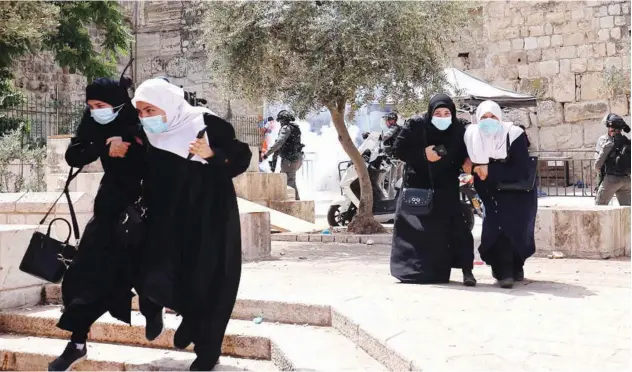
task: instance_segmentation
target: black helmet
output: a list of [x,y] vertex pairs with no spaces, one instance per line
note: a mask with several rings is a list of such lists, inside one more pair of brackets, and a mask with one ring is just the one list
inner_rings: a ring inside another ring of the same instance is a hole
[[383,116],[384,119],[388,121],[391,120],[397,121],[398,119],[398,115],[394,112],[390,112]]
[[294,116],[288,111],[286,110],[282,110],[277,114],[277,118],[276,120],[280,122],[291,122],[295,120]]
[[630,133],[630,127],[619,115],[612,113],[606,115],[602,121],[606,126],[606,127],[611,128],[618,130],[622,130],[626,133]]

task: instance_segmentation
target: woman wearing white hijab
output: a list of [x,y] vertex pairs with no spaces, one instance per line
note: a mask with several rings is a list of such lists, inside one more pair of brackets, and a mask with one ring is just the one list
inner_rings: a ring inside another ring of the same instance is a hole
[[537,192],[534,187],[531,191],[501,191],[495,186],[500,182],[514,182],[528,178],[530,162],[526,135],[521,128],[510,123],[502,122],[502,111],[499,105],[492,101],[484,101],[477,107],[476,116],[478,123],[467,127],[464,139],[475,176],[475,187],[484,204],[486,213],[483,223],[483,229],[479,251],[483,260],[492,267],[492,274],[502,288],[512,288],[515,281],[522,281],[524,277],[523,267],[525,260],[535,252],[534,229],[537,210]]
[[191,106],[185,100],[183,90],[161,79],[149,79],[139,86],[132,101],[138,112],[148,142],[147,159],[143,181],[143,196],[148,209],[147,233],[140,291],[147,298],[182,315],[182,321],[174,336],[174,346],[182,349],[194,342],[197,356],[190,370],[211,370],[219,359],[223,337],[235,302],[241,273],[241,248],[239,215],[232,178],[244,172],[250,164],[251,154],[248,145],[237,140],[232,125],[205,108]]

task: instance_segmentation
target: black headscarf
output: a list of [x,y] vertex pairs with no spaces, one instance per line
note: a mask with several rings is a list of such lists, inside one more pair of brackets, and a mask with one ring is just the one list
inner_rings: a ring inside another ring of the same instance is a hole
[[[113,136],[120,136],[128,138],[139,129],[139,119],[135,109],[132,105],[127,90],[131,85],[131,80],[127,78],[119,80],[115,80],[107,78],[98,78],[86,87],[86,102],[89,100],[98,100],[112,105],[118,113],[117,117],[110,123],[103,125],[95,122],[91,117],[89,107],[85,110],[77,133],[79,137],[88,136],[92,138],[98,137],[106,139]],[[117,110],[116,107],[121,105],[125,105]]]
[[[462,127],[458,120],[456,112],[456,107],[452,99],[447,94],[436,94],[431,99],[428,105],[428,110],[423,116],[429,144],[446,144],[446,141],[450,141],[455,133],[458,132],[456,127]],[[432,123],[432,119],[434,111],[439,108],[447,108],[451,113],[452,121],[451,125],[447,129],[442,131],[436,128]]]

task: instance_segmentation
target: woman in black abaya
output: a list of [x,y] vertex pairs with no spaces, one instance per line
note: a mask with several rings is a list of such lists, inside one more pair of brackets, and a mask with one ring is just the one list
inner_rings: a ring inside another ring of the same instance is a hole
[[[62,296],[64,311],[58,323],[59,328],[72,332],[71,340],[61,356],[49,364],[49,371],[65,371],[87,356],[86,342],[91,325],[106,312],[129,325],[131,318],[131,304],[134,275],[139,269],[138,256],[133,256],[134,247],[128,247],[117,238],[116,229],[119,217],[124,210],[140,196],[141,180],[139,176],[145,150],[135,141],[135,136],[141,134],[138,117],[129,99],[127,88],[129,81],[99,78],[86,87],[86,102],[89,107],[85,111],[77,132],[65,154],[66,161],[70,166],[79,168],[100,159],[104,172],[94,203],[94,216],[86,226],[75,257],[62,282]],[[147,319],[147,338],[151,340],[157,337],[162,330],[162,309],[141,298],[141,310]]]
[[[244,172],[249,166],[251,155],[248,145],[237,140],[232,125],[204,108],[191,106],[185,101],[183,90],[161,79],[151,79],[144,82],[137,88],[133,101],[138,112],[149,143],[144,188],[144,195],[148,210],[146,256],[141,293],[160,305],[170,308],[182,315],[183,320],[174,337],[174,346],[184,348],[194,342],[197,357],[190,370],[211,370],[219,359],[223,338],[236,298],[241,272],[241,247],[239,214],[232,178]],[[203,137],[195,139],[201,132]]]
[[[402,282],[413,283],[449,283],[451,267],[463,269],[463,285],[473,286],[477,283],[472,273],[473,265],[473,237],[468,225],[460,199],[459,183],[458,178],[467,155],[463,137],[466,128],[457,120],[455,104],[446,94],[434,95],[429,104],[428,111],[423,116],[410,119],[395,141],[394,152],[397,157],[406,163],[404,178],[404,187],[415,188],[434,189],[433,207],[429,215],[419,216],[408,213],[398,207],[395,219],[391,257],[391,274]],[[446,154],[440,156],[434,147],[445,147]]]

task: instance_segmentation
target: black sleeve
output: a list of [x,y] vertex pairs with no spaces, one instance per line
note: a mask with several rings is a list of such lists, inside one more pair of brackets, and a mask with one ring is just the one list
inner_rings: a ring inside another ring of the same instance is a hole
[[81,167],[96,161],[99,157],[106,145],[105,142],[93,136],[89,126],[94,124],[89,121],[90,114],[88,108],[84,112],[82,119],[78,127],[76,135],[71,139],[71,143],[65,154],[65,158],[68,164],[72,167]]
[[524,133],[517,137],[509,148],[508,161],[503,163],[501,162],[493,162],[488,165],[488,177],[486,180],[494,183],[501,182],[513,182],[523,180],[528,176],[529,168],[529,153],[525,134]]
[[464,140],[465,127],[461,126],[457,128],[454,128],[455,132],[453,132],[451,142],[446,146],[447,154],[437,161],[431,164],[433,171],[439,174],[445,172],[452,172],[456,169],[460,169],[468,155],[466,146]]
[[419,168],[421,162],[425,167],[425,162],[423,154],[423,149],[420,149],[421,146],[420,135],[418,128],[422,125],[421,118],[414,118],[406,121],[403,128],[399,132],[392,146],[392,152],[396,158],[401,160],[415,168]]
[[207,133],[210,146],[214,153],[212,157],[206,159],[210,167],[226,170],[231,177],[235,177],[248,169],[252,157],[252,153],[248,145],[238,140],[232,124],[214,115],[205,115],[205,123],[207,126]]

